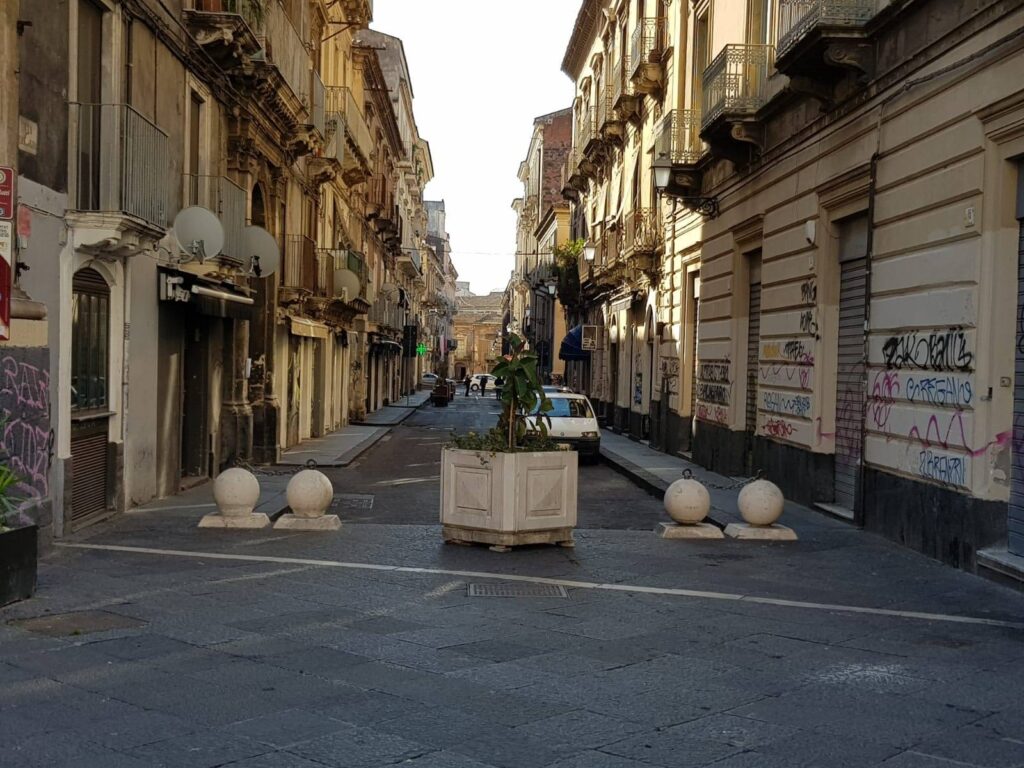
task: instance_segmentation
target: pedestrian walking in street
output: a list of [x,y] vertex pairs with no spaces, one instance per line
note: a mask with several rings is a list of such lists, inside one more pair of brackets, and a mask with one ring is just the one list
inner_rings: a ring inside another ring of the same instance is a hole
[[480,392],[481,398],[485,397],[487,382],[488,380],[486,376],[482,376],[480,380]]
[[470,393],[471,382],[471,378],[467,372],[464,379],[465,389],[465,396],[468,397]]

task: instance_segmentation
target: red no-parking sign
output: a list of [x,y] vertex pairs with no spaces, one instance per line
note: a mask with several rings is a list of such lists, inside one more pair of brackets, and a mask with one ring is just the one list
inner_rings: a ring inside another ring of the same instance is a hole
[[12,220],[14,216],[15,200],[14,188],[15,178],[14,170],[10,167],[0,166],[0,220],[7,221]]

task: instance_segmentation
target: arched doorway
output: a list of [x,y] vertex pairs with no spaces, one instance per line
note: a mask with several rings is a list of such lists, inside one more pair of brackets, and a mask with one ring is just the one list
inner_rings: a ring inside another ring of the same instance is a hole
[[71,329],[71,503],[70,526],[73,530],[104,514],[110,507],[108,448],[110,405],[110,314],[111,294],[109,284],[96,269],[86,268],[75,273],[72,284]]

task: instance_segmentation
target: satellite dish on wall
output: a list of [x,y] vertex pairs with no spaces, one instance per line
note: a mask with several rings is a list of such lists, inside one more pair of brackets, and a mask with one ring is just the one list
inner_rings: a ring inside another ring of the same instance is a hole
[[361,287],[361,281],[358,275],[352,271],[347,269],[338,269],[334,271],[334,290],[336,295],[340,295],[345,290],[347,300],[351,300],[359,295]]
[[248,261],[247,268],[252,274],[258,277],[266,277],[273,274],[280,268],[280,252],[276,241],[272,235],[260,226],[249,225],[244,228],[243,235],[243,253]]
[[213,212],[201,206],[190,206],[181,210],[174,219],[173,230],[180,247],[194,259],[202,263],[205,259],[215,257],[222,251],[224,244],[224,232],[221,223]]
[[383,295],[390,301],[398,298],[399,288],[397,284],[388,282],[381,285],[380,292]]

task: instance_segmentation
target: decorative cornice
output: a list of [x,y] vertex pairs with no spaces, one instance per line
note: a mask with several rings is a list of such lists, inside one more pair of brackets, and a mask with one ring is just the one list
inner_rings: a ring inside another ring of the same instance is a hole
[[583,0],[562,62],[562,71],[575,82],[579,77],[591,48],[591,44],[597,33],[598,27],[603,18],[601,7],[605,0]]

